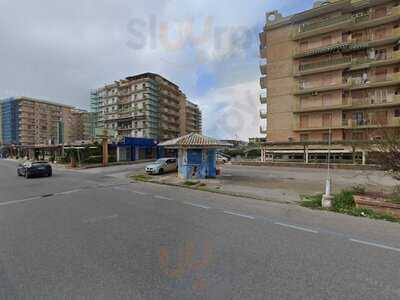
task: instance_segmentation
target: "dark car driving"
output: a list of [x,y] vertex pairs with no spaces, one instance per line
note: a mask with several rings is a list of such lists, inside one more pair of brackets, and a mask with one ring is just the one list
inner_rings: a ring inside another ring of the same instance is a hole
[[24,176],[25,178],[29,178],[39,176],[48,176],[48,177],[52,176],[52,169],[51,165],[47,162],[43,161],[38,161],[34,162],[26,162],[18,166],[17,171],[18,176]]

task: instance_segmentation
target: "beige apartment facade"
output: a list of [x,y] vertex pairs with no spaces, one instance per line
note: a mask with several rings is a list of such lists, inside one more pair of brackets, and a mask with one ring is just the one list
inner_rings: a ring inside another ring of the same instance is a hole
[[379,140],[383,138],[387,129],[400,127],[400,7],[396,1],[373,0],[369,1],[340,0],[336,1],[317,1],[312,9],[285,18],[276,11],[268,13],[264,31],[260,34],[262,63],[260,68],[262,76],[260,82],[263,91],[260,97],[261,103],[266,104],[266,109],[259,114],[267,126],[260,130],[267,135],[267,142],[263,151],[263,159],[286,158],[309,160],[302,146],[310,144],[310,152],[320,159],[327,150],[327,143],[331,139],[338,157],[354,157],[356,152],[364,156],[366,151],[356,150],[350,144]]
[[149,73],[144,73],[121,80],[97,89],[95,97],[92,97],[92,107],[96,107],[97,115],[96,126],[99,128],[113,129],[117,132],[119,137],[130,137],[151,138],[161,140],[168,140],[185,134],[188,127],[187,122],[187,101],[185,95],[176,84],[157,74]]
[[72,144],[77,141],[88,140],[89,127],[88,112],[76,109],[74,107],[39,99],[27,97],[17,97],[3,100],[0,104],[2,108],[2,119],[1,117],[2,128],[3,144],[8,145],[36,146],[43,145],[49,145]]
[[185,134],[194,133],[202,134],[202,113],[198,105],[192,102],[188,101],[187,102],[185,108],[185,116],[186,120],[185,125]]

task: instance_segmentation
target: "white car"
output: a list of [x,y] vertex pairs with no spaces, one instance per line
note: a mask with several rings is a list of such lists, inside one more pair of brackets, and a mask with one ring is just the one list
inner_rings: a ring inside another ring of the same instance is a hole
[[145,169],[146,173],[151,174],[161,174],[170,172],[174,172],[178,170],[177,159],[175,158],[162,158],[156,161],[156,162],[146,166]]

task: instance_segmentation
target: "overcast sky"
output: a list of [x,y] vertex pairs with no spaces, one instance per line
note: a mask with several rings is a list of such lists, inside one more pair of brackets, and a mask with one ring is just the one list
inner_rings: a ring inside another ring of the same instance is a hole
[[222,138],[258,136],[260,121],[258,115],[259,106],[258,96],[260,91],[259,82],[258,34],[262,29],[266,11],[277,9],[286,15],[311,7],[313,1],[276,0],[270,1],[262,0],[192,0],[188,1],[166,0],[71,0],[67,1],[43,0],[38,1],[0,0],[0,9],[2,13],[0,20],[0,34],[2,42],[0,49],[0,98],[25,95],[73,105],[82,108],[89,109],[89,90],[143,71],[158,73],[179,85],[190,100],[200,105],[203,111],[205,134]]

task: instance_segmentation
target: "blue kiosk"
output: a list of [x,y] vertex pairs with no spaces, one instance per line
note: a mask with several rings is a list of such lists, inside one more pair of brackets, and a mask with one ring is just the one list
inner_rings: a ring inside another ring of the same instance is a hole
[[217,156],[217,149],[225,147],[228,145],[215,139],[195,133],[193,133],[162,143],[158,146],[164,147],[167,149],[178,149],[178,172],[180,177],[184,179],[190,179],[194,178],[198,179],[213,178],[217,177],[217,170],[216,166]]

